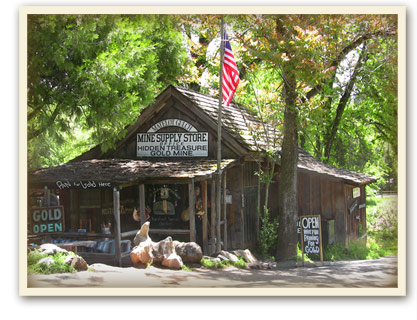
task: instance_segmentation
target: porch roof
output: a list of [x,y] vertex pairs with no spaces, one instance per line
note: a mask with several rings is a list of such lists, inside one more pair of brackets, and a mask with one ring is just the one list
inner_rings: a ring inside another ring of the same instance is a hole
[[[125,159],[92,159],[76,162],[70,162],[57,166],[35,170],[28,174],[29,185],[46,185],[57,184],[57,182],[68,182],[72,184],[82,181],[111,182],[113,185],[147,181],[155,179],[180,179],[207,178],[217,171],[217,160],[183,160],[153,161]],[[231,159],[223,159],[221,163],[222,170],[231,166],[237,160]]]

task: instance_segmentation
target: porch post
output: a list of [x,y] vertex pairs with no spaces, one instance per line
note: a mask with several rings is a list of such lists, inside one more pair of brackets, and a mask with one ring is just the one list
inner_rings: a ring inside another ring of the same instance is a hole
[[195,219],[195,200],[194,183],[194,179],[191,179],[188,184],[189,194],[189,210],[190,238],[190,242],[195,242],[196,240]]
[[241,237],[242,248],[244,248],[246,246],[245,241],[245,228],[244,217],[244,213],[245,207],[244,209],[245,204],[244,193],[244,169],[243,165],[241,165],[240,170],[240,186],[241,202],[240,211],[241,227],[242,239]]
[[227,240],[228,240],[227,233],[227,212],[226,193],[226,177],[227,171],[224,171],[223,174],[223,218],[224,223],[223,227],[224,227],[223,233],[224,243],[224,248],[226,251],[228,247],[228,243]]
[[139,187],[139,205],[140,223],[141,228],[142,226],[146,221],[146,217],[145,212],[146,208],[145,203],[145,189],[144,184],[140,184]]
[[211,241],[210,254],[212,254],[216,252],[216,247],[215,240],[213,240],[217,237],[215,236],[216,216],[216,185],[214,177],[211,182],[211,219],[210,224],[211,222],[210,229]]
[[114,187],[113,192],[113,209],[115,224],[114,228],[115,236],[115,261],[116,265],[121,266],[121,238],[120,217],[120,194],[118,189]]
[[208,253],[208,222],[207,213],[208,215],[207,208],[207,180],[205,180],[201,182],[202,188],[202,194],[203,208],[204,214],[202,218],[202,226],[203,246],[203,253],[207,255]]
[[221,250],[221,226],[220,228],[221,222],[221,195],[222,197],[221,190],[221,173],[218,173],[217,178],[217,203],[216,210],[217,208],[216,223],[216,236],[217,240],[216,245],[216,252],[220,252]]

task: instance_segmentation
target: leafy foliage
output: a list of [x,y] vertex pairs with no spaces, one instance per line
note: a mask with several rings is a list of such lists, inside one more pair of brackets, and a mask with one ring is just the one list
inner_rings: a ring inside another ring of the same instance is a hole
[[352,242],[346,247],[340,244],[333,244],[324,248],[324,260],[333,261],[351,259],[376,259],[385,256],[397,253],[398,243],[398,234],[397,205],[395,197],[370,197],[367,201],[367,242],[361,241]]
[[[80,146],[90,147],[101,143],[104,151],[113,146],[114,141],[124,136],[126,126],[136,119],[142,107],[150,104],[162,88],[174,82],[182,72],[182,67],[186,61],[186,54],[182,44],[183,38],[175,28],[174,20],[170,16],[66,15],[31,15],[28,19],[28,117],[29,165],[51,165],[53,161],[59,161],[63,156],[51,157],[38,147],[45,144],[52,153],[62,154],[60,145],[64,142],[70,142],[74,137],[78,140],[68,146],[80,153],[85,150]],[[78,130],[81,134],[75,135],[73,130]],[[83,136],[88,132],[88,140]]]
[[270,216],[268,208],[265,206],[263,211],[260,215],[260,223],[259,240],[258,244],[259,248],[259,252],[262,257],[268,257],[272,255],[276,252],[276,247],[278,235],[277,233],[278,227],[278,222],[276,218],[272,219]]
[[247,269],[248,267],[244,259],[240,256],[238,256],[239,261],[234,262],[229,260],[223,260],[220,262],[216,262],[206,259],[203,257],[200,262],[202,266],[209,269],[213,269],[224,268],[232,266],[243,269]]
[[[61,273],[71,273],[76,272],[76,269],[70,265],[65,263],[65,260],[68,255],[59,252],[54,255],[50,255],[55,263],[49,265],[45,264],[38,264],[39,260],[48,256],[48,255],[42,253],[36,249],[29,252],[27,257],[28,265],[28,273],[46,274]],[[70,252],[69,255],[75,255],[74,253]]]

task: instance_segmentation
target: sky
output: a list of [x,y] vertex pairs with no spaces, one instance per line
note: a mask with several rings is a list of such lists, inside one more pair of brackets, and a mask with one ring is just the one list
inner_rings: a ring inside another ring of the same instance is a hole
[[[341,319],[417,319],[416,296],[416,237],[409,226],[407,239],[408,245],[408,296],[404,298],[362,298],[358,297],[346,298],[327,297],[303,298],[197,298],[193,297],[155,298],[53,298],[23,298],[18,296],[18,221],[17,216],[19,204],[18,192],[19,160],[19,129],[18,107],[19,97],[18,88],[19,80],[18,73],[19,51],[18,14],[20,6],[27,5],[182,5],[229,5],[233,6],[250,5],[333,5],[334,1],[248,1],[244,0],[180,1],[43,1],[16,1],[4,1],[1,12],[2,54],[2,75],[1,79],[2,97],[1,113],[2,161],[3,165],[1,191],[3,222],[1,235],[2,239],[4,256],[1,268],[4,276],[1,287],[2,309],[4,315],[9,314],[15,318],[22,316],[32,319],[48,317],[67,319],[78,317],[98,316],[98,312],[103,311],[101,319],[119,317],[122,310],[124,317],[150,317],[154,314],[165,314],[162,318],[183,319],[188,315],[193,315],[197,318],[225,318],[242,319],[258,317],[263,314],[274,318],[289,317],[294,318],[302,314],[320,315],[320,319],[334,318]],[[416,72],[415,53],[417,1],[413,0],[395,1],[369,1],[351,0],[337,2],[338,5],[352,6],[357,5],[385,6],[399,5],[407,7],[407,74],[408,91],[407,96],[407,162],[412,163],[414,158],[415,116],[415,78]],[[407,224],[416,227],[415,208],[415,201],[409,200]],[[415,170],[410,164],[407,169],[408,182],[407,186],[409,196],[414,190]],[[167,310],[173,311],[166,315]]]

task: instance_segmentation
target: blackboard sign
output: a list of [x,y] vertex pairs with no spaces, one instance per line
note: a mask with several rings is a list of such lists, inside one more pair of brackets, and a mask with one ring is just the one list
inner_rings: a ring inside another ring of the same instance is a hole
[[304,216],[300,217],[301,237],[302,254],[303,260],[304,265],[304,254],[320,254],[320,259],[323,263],[322,241],[321,228],[321,219],[319,215],[314,216]]

